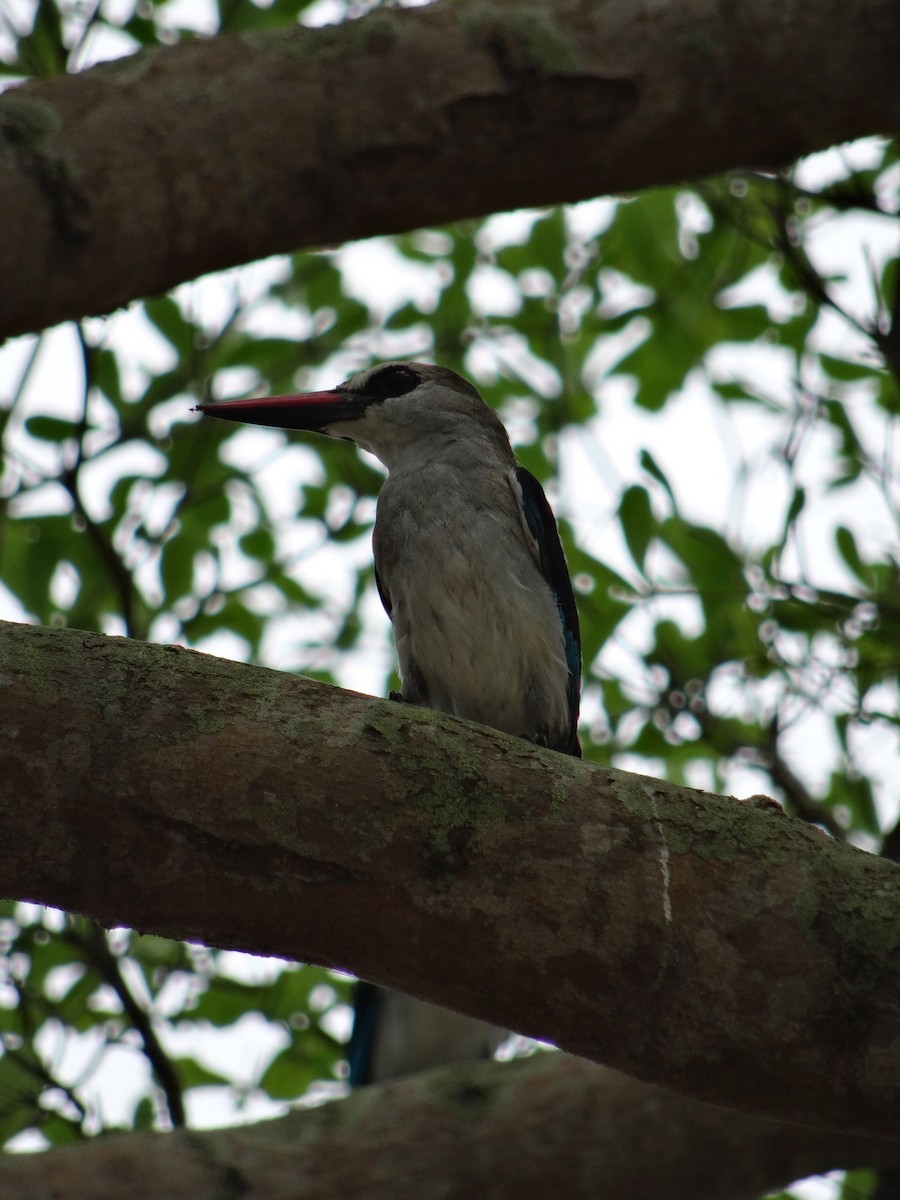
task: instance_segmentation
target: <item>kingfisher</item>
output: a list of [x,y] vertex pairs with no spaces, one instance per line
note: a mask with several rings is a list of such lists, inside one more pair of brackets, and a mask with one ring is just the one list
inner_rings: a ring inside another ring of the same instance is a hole
[[[396,361],[369,367],[331,390],[199,405],[204,414],[244,423],[315,432],[349,441],[378,457],[388,473],[378,497],[373,539],[376,585],[393,629],[401,682],[398,699],[469,719],[565,754],[581,756],[577,730],[581,682],[580,633],[575,599],[553,512],[536,477],[517,464],[504,425],[472,384],[444,366]],[[486,1024],[361,982],[350,1046],[351,1084],[374,1082],[443,1062],[491,1056],[505,1034]]]

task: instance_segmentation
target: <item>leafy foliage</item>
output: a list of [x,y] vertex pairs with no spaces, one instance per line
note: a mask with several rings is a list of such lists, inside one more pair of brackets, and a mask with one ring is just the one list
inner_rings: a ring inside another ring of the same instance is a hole
[[[896,448],[900,371],[900,281],[896,253],[899,158],[895,143],[871,144],[775,175],[738,173],[684,188],[407,234],[343,251],[306,254],[179,289],[120,316],[52,334],[53,354],[68,353],[76,386],[48,385],[49,334],[6,351],[0,411],[5,448],[0,497],[0,573],[10,606],[30,620],[184,643],[380,690],[389,687],[390,648],[375,594],[368,539],[381,472],[338,442],[288,443],[284,436],[194,418],[194,401],[329,382],[383,357],[428,356],[470,376],[509,423],[520,460],[551,487],[579,597],[585,647],[587,755],[717,791],[768,792],[831,833],[896,855],[900,833],[887,779],[898,748],[900,479]],[[146,1061],[146,1083],[128,1118],[136,1125],[180,1123],[195,1088],[229,1087],[238,1106],[263,1093],[279,1103],[305,1094],[316,1079],[337,1081],[345,982],[313,968],[274,967],[265,978],[236,976],[219,955],[118,931],[108,938],[79,919],[7,907],[2,926],[0,1140],[32,1130],[57,1143],[109,1125],[91,1082],[112,1050]],[[30,29],[13,30],[7,74],[45,74],[73,67],[102,27],[138,46],[194,35],[167,24],[167,5],[143,2],[115,22],[104,5],[62,16],[50,0],[38,0]],[[200,1030],[229,1030],[254,1011],[275,1025],[280,1040],[248,1080],[224,1075],[181,1045]],[[295,21],[306,4],[279,0],[267,8],[235,0],[218,4],[212,25],[233,31]]]

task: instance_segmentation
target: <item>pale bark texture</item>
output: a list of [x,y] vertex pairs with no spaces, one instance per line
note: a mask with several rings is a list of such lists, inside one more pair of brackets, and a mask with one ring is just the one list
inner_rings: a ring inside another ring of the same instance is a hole
[[0,895],[71,908],[101,922],[333,966],[450,1006],[693,1096],[755,1113],[872,1135],[900,1137],[900,867],[832,840],[765,801],[741,803],[563,756],[418,707],[379,701],[286,675],[190,652],[66,630],[4,625],[0,631],[0,791],[4,817]]
[[238,35],[145,52],[74,76],[34,82],[0,97],[0,322],[1,337],[108,310],[209,271],[283,252],[531,205],[541,205],[680,180],[741,166],[775,166],[834,142],[893,129],[900,125],[900,5],[887,0],[758,0],[754,4],[699,0],[545,0],[525,5],[518,0],[459,0],[406,11],[385,9],[335,28]]
[[39,1156],[7,1158],[0,1165],[0,1200],[121,1200],[127,1180],[127,1200],[216,1200],[236,1196],[244,1200],[346,1200],[349,1196],[378,1200],[522,1200],[623,1198],[642,1200],[748,1200],[809,1173],[841,1165],[889,1165],[898,1161],[900,1144],[882,1144],[745,1116],[682,1098],[581,1060],[543,1055],[530,1061],[439,1071],[354,1094],[350,1099],[254,1126],[209,1132],[113,1136]]

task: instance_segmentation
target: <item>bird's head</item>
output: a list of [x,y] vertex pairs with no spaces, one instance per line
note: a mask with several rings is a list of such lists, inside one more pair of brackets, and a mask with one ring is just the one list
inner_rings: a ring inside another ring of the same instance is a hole
[[467,438],[480,435],[508,449],[508,438],[501,422],[470,383],[447,368],[416,362],[386,362],[354,375],[332,390],[275,397],[255,398],[196,406],[203,414],[240,422],[279,428],[311,431],[349,440],[376,455],[390,471],[413,448],[444,439]]

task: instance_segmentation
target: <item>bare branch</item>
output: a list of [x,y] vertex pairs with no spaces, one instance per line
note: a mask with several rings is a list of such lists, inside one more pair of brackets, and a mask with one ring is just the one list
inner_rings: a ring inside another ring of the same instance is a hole
[[254,1126],[218,1131],[112,1137],[38,1156],[10,1156],[0,1166],[0,1191],[17,1200],[41,1200],[52,1192],[55,1200],[118,1200],[127,1179],[129,1200],[213,1200],[224,1195],[251,1195],[270,1200],[295,1200],[299,1195],[331,1200],[356,1195],[371,1200],[462,1200],[489,1195],[495,1200],[542,1200],[551,1194],[586,1200],[601,1196],[653,1197],[657,1200],[749,1200],[807,1174],[840,1166],[894,1164],[900,1157],[900,1145],[850,1138],[740,1115],[685,1099],[577,1059],[542,1055],[528,1061],[443,1070],[358,1093],[343,1101]]
[[836,842],[763,802],[746,804],[569,758],[428,710],[369,699],[295,677],[185,651],[74,631],[0,625],[0,798],[4,814],[3,895],[47,903],[153,932],[339,967],[534,1036],[691,1095],[753,1112],[870,1134],[900,1136],[900,867]]
[[439,223],[508,208],[575,200],[757,164],[773,167],[835,142],[898,127],[900,114],[896,74],[900,11],[893,0],[765,0],[741,5],[679,0],[653,6],[557,0],[523,6],[519,0],[460,0],[421,8],[378,12],[335,28],[299,29],[198,40],[10,90],[0,101],[0,278],[15,282],[0,292],[0,337],[81,315],[104,312],[205,272],[279,252]]

